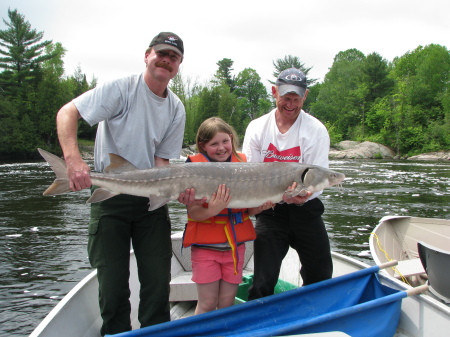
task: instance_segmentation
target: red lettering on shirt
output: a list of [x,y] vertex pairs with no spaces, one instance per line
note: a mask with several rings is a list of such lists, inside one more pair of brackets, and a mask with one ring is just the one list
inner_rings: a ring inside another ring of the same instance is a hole
[[265,150],[264,157],[264,162],[299,162],[301,158],[301,151],[300,146],[293,147],[293,148],[281,151],[280,151],[271,143],[266,151]]

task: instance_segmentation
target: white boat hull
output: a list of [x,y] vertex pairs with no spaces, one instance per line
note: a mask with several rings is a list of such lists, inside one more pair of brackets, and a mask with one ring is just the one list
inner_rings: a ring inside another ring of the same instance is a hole
[[[99,337],[101,322],[97,299],[98,295],[98,287],[95,270],[84,279],[61,300],[49,314],[33,332],[29,337],[82,337]],[[445,336],[441,333],[450,331],[450,309],[422,295],[405,297],[402,301],[402,311],[398,331],[395,336],[402,337],[438,337]],[[173,304],[171,312],[172,320],[192,313],[196,297],[196,286],[190,279],[190,250],[185,248],[181,254],[181,233],[175,233],[172,238],[174,254],[172,260],[171,300]],[[291,249],[285,259],[280,274],[280,279],[300,286],[302,282],[298,272],[300,264],[296,252]],[[334,277],[346,274],[368,267],[368,265],[340,254],[333,253]],[[132,313],[132,323],[133,329],[139,328],[137,316],[139,286],[134,255],[133,252],[130,256],[131,262],[131,274],[130,278]],[[382,283],[396,289],[405,290],[406,286],[397,280],[381,275],[380,279]],[[253,274],[252,244],[247,246],[245,274]],[[339,332],[322,334],[310,334],[318,337],[347,336]]]

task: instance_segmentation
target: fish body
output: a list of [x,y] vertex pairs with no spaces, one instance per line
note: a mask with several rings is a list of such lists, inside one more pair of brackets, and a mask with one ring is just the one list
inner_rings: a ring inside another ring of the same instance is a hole
[[[217,191],[219,185],[224,184],[230,189],[231,199],[228,208],[246,208],[257,207],[268,201],[275,203],[282,201],[284,192],[293,195],[303,195],[308,191],[312,193],[320,191],[328,187],[341,184],[345,177],[344,174],[318,166],[289,162],[251,163],[218,162],[174,164],[142,170],[137,169],[130,163],[118,155],[110,154],[111,164],[101,173],[91,172],[90,176],[93,185],[99,186],[87,202],[98,202],[119,194],[126,194],[150,198],[150,210],[156,209],[171,200],[177,199],[180,193],[189,188],[195,188],[195,195],[197,199],[206,197],[208,202],[213,192]],[[51,186],[45,191],[43,195],[56,195],[70,192],[69,183],[66,172],[66,166],[64,160],[46,151],[39,149],[41,154],[51,166],[57,177]],[[292,191],[287,190],[294,182],[298,182],[296,189]]]

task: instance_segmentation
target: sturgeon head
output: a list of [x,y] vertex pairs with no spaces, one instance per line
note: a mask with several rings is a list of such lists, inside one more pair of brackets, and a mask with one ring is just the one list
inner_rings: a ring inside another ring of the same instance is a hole
[[341,184],[345,178],[344,174],[331,170],[316,166],[312,166],[304,170],[302,174],[301,180],[303,185],[303,189],[312,193],[320,191],[328,187]]

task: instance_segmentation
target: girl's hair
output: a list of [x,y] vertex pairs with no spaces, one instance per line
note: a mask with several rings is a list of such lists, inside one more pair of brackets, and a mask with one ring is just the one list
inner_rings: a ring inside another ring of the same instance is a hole
[[243,161],[239,155],[236,150],[239,145],[239,140],[236,132],[233,127],[220,118],[218,117],[212,117],[205,120],[200,126],[197,133],[196,138],[196,143],[197,151],[205,155],[207,154],[200,145],[208,142],[219,132],[225,133],[231,135],[232,141],[232,150],[233,154],[237,157],[239,161]]

